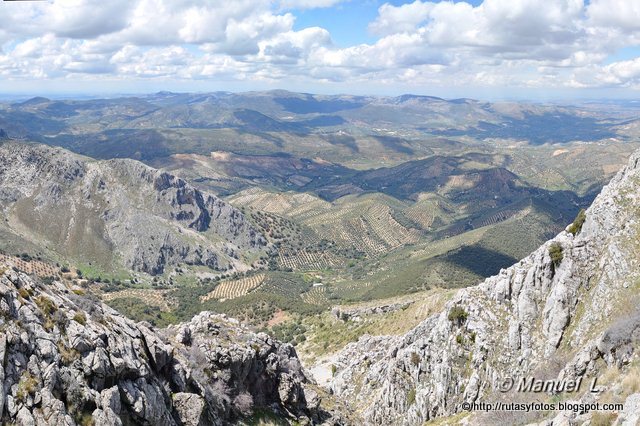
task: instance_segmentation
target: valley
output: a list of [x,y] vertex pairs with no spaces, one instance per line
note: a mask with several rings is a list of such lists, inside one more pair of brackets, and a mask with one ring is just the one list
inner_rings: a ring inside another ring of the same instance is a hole
[[[147,96],[76,101],[39,98],[0,105],[0,123],[5,139],[0,148],[3,220],[0,226],[0,249],[11,255],[28,255],[69,270],[72,278],[102,295],[104,301],[132,318],[161,326],[189,319],[204,310],[228,314],[299,346],[304,357],[318,360],[366,333],[402,333],[408,328],[393,328],[394,321],[415,325],[433,311],[420,306],[443,304],[455,288],[469,287],[511,265],[569,225],[640,144],[627,105],[599,109],[595,106],[482,102],[469,99],[447,100],[420,96],[380,97],[324,96],[274,91],[249,93],[178,94],[165,92]],[[364,316],[365,322],[349,323],[339,338],[323,331],[336,321],[331,308],[354,309],[362,303],[382,306],[407,303],[402,311]]]

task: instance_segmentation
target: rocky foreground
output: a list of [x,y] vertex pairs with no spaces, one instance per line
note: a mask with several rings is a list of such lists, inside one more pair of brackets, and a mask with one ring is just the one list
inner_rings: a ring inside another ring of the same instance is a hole
[[227,316],[203,312],[187,323],[158,332],[143,324],[130,321],[108,307],[61,282],[41,283],[7,265],[0,269],[0,411],[2,424],[35,425],[207,425],[236,424],[253,419],[259,414],[267,412],[276,417],[304,424],[316,423],[341,424],[346,422],[319,409],[320,397],[306,377],[293,347],[274,340],[265,334],[255,334]]
[[[585,222],[548,242],[526,258],[477,286],[459,291],[442,313],[427,319],[414,329],[403,336],[366,336],[346,348],[338,358],[331,388],[336,395],[350,401],[365,423],[379,425],[418,425],[433,418],[454,416],[451,424],[610,424],[635,425],[640,418],[640,382],[638,353],[640,332],[640,153],[636,153],[587,210]],[[463,403],[498,401],[563,401],[583,402],[622,402],[626,409],[606,412],[573,411],[480,413],[464,414]],[[579,393],[556,393],[498,392],[506,382],[531,377],[544,380],[598,379],[600,393],[592,393],[584,385]]]

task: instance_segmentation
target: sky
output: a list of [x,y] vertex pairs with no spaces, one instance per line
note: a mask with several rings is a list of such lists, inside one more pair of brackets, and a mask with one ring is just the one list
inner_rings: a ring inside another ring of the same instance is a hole
[[469,0],[465,1],[289,0],[50,0],[46,1],[5,1],[0,4],[0,95],[23,93],[44,95],[71,94],[144,93],[162,90],[181,91],[241,91],[282,89],[315,93],[390,95],[410,93],[456,98],[507,99],[640,98],[640,0]]

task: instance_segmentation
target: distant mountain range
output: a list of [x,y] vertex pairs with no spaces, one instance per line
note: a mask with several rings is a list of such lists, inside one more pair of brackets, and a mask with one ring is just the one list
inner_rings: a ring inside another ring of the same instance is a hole
[[216,134],[225,128],[250,145],[233,150],[237,153],[287,151],[287,138],[277,133],[286,133],[314,139],[321,151],[333,152],[332,147],[367,156],[367,149],[355,141],[364,135],[374,136],[389,154],[403,156],[424,154],[427,147],[417,139],[426,136],[447,138],[465,135],[479,139],[498,138],[525,141],[533,145],[548,143],[560,144],[572,141],[594,141],[612,137],[624,137],[616,126],[628,121],[625,115],[615,114],[611,108],[598,111],[588,108],[548,105],[507,103],[490,103],[467,99],[446,100],[434,97],[409,95],[395,97],[325,96],[278,91],[235,94],[224,92],[205,94],[182,94],[165,92],[139,97],[74,101],[70,100],[55,100],[39,97],[22,102],[4,105],[0,109],[0,126],[12,137],[34,140],[71,149],[79,153],[101,158],[134,157],[147,160],[180,152],[206,154],[211,151],[200,139],[205,134]]

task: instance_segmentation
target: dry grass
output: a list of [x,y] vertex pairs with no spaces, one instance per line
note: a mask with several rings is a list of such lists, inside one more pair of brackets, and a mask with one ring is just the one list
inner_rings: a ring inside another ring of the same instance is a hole
[[636,393],[640,392],[640,368],[636,367],[631,367],[623,379],[621,384],[623,393],[622,393],[625,398],[630,395]]
[[590,426],[609,426],[613,425],[617,417],[617,414],[609,412],[593,412],[591,419]]

